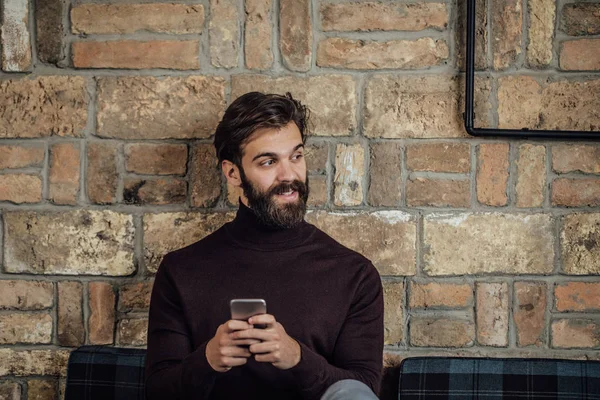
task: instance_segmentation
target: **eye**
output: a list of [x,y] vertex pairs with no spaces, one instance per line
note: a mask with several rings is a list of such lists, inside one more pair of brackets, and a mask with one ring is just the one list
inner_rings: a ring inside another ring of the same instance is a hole
[[302,153],[299,153],[295,154],[292,158],[293,160],[297,160],[301,159],[304,155]]
[[271,159],[269,159],[264,161],[259,165],[264,166],[270,166],[274,164],[275,162],[275,160]]

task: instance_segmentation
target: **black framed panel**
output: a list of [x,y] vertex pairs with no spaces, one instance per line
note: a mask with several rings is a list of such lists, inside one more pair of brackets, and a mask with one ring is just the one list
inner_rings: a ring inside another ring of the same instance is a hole
[[466,88],[464,122],[465,128],[469,135],[483,137],[487,136],[502,137],[508,137],[524,139],[533,138],[566,139],[577,139],[600,140],[600,131],[551,130],[538,130],[525,128],[519,129],[474,128],[474,77],[475,67],[474,63],[475,55],[475,37],[476,33],[475,18],[476,0],[467,0],[466,66]]

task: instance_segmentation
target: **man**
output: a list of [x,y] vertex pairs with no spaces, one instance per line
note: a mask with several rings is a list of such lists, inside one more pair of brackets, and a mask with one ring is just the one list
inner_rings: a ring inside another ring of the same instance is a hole
[[[230,105],[216,131],[214,142],[223,173],[230,184],[244,189],[236,218],[199,242],[165,256],[156,275],[150,307],[146,369],[146,394],[148,400],[203,399],[347,399],[352,398],[373,399],[379,388],[382,365],[383,330],[383,306],[381,282],[378,273],[366,258],[344,247],[304,220],[309,189],[304,149],[308,110],[290,96],[269,95],[253,92],[240,97]],[[266,300],[268,313],[254,316],[246,321],[230,320],[229,300],[236,298],[261,298]]]

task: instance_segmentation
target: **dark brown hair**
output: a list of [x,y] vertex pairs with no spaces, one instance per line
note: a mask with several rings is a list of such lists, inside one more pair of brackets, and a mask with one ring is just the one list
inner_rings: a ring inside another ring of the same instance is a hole
[[265,94],[258,92],[251,92],[238,97],[227,109],[215,132],[214,144],[219,163],[224,160],[228,160],[241,167],[242,148],[256,130],[263,128],[281,128],[292,122],[296,124],[301,134],[303,144],[308,133],[308,126],[309,109],[293,98],[289,91],[286,95],[270,94]]

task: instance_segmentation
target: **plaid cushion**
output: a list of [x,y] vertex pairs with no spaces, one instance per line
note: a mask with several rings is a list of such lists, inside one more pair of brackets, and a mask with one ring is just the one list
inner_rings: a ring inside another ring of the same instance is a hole
[[74,351],[70,355],[68,364],[65,400],[90,400],[94,399],[111,400],[144,400],[144,367],[146,350],[142,349],[119,348],[100,346],[83,346]]
[[600,400],[600,362],[590,361],[576,361],[541,359],[493,359],[471,358],[442,358],[425,357],[405,359],[401,364],[399,386],[399,400],[424,399],[485,399],[489,400],[502,399],[575,399]]

